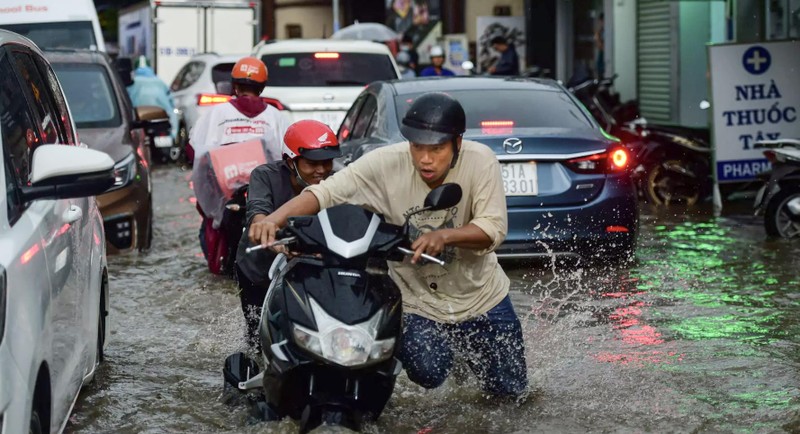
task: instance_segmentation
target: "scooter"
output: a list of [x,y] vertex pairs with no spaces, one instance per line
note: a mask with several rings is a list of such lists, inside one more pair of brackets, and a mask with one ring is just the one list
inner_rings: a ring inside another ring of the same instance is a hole
[[640,193],[648,202],[658,205],[669,205],[675,203],[691,205],[708,197],[711,192],[711,153],[708,129],[666,126],[651,124],[641,117],[623,123],[619,120],[631,118],[634,107],[630,102],[624,107],[609,107],[609,102],[617,101],[609,91],[615,77],[601,80],[586,80],[569,89],[584,105],[605,130],[622,141],[635,158],[636,164],[633,173]]
[[[227,388],[250,394],[250,401],[263,420],[278,420],[287,416],[300,420],[300,432],[305,433],[324,423],[360,430],[363,422],[377,420],[391,396],[397,375],[402,371],[402,363],[395,357],[402,340],[402,304],[400,291],[388,275],[374,272],[367,266],[370,260],[396,261],[414,253],[410,248],[408,216],[403,226],[389,224],[376,214],[353,205],[341,205],[320,211],[316,216],[291,217],[286,227],[278,232],[276,245],[286,245],[299,255],[287,260],[282,254],[274,261],[269,271],[272,282],[265,299],[259,328],[264,371],[260,372],[257,362],[240,352],[226,358],[223,374]],[[428,193],[422,208],[414,213],[451,208],[461,200],[462,191],[458,184],[444,184]],[[425,260],[445,264],[440,259],[423,254]]]
[[753,147],[765,149],[764,154],[772,165],[772,169],[768,174],[768,179],[758,192],[754,205],[756,215],[764,215],[764,223],[767,234],[772,237],[793,238],[800,238],[800,139],[783,139],[757,142]]

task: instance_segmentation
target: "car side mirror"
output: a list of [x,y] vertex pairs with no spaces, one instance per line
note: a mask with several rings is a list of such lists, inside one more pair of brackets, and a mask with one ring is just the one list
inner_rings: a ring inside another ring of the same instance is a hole
[[215,87],[218,94],[225,95],[233,95],[233,86],[231,82],[229,81],[220,81],[215,84]]
[[442,210],[456,206],[460,201],[462,197],[462,189],[459,184],[453,183],[445,183],[431,190],[426,197],[424,203],[424,209],[437,211]]
[[103,193],[115,183],[114,168],[114,161],[106,153],[82,147],[65,145],[41,145],[34,152],[32,162],[31,185],[22,187],[22,195],[25,203],[39,199],[63,199],[93,196]]

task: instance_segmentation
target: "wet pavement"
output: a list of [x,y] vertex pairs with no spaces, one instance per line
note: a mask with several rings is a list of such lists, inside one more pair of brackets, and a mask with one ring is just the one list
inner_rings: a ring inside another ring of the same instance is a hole
[[[767,240],[760,220],[743,214],[715,218],[703,206],[688,213],[643,208],[636,262],[620,270],[579,263],[556,267],[546,261],[533,264],[505,264],[512,281],[512,298],[523,325],[531,389],[525,400],[502,402],[483,396],[472,378],[448,380],[442,388],[426,392],[401,374],[392,399],[376,425],[366,427],[366,432],[429,433],[599,432],[800,432],[800,242]],[[154,170],[155,239],[150,252],[108,257],[111,290],[110,335],[105,364],[82,394],[66,431],[94,433],[219,432],[297,433],[295,422],[253,423],[245,409],[223,403],[221,368],[226,355],[244,349],[243,322],[234,282],[208,274],[196,237],[199,221],[188,184],[189,172],[169,165]]]

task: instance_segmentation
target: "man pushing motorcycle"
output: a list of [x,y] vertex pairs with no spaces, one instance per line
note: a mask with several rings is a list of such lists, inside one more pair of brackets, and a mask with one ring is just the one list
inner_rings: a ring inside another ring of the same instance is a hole
[[[453,368],[454,354],[462,354],[486,391],[495,395],[518,396],[527,389],[527,373],[521,327],[508,296],[509,280],[499,264],[494,251],[503,241],[507,232],[507,213],[498,160],[486,145],[462,139],[466,123],[464,110],[456,100],[443,93],[428,93],[416,99],[403,118],[401,132],[408,141],[387,146],[367,154],[318,185],[313,185],[269,215],[251,224],[248,233],[251,242],[267,246],[273,244],[278,229],[284,226],[290,216],[314,214],[321,209],[344,203],[359,205],[383,215],[388,223],[402,226],[408,217],[414,255],[410,260],[389,263],[389,274],[401,290],[404,312],[403,340],[398,356],[411,380],[427,388],[439,387]],[[414,213],[430,191],[446,182],[459,184],[463,192],[462,200],[448,210]],[[442,256],[446,265],[423,262],[422,253]]]

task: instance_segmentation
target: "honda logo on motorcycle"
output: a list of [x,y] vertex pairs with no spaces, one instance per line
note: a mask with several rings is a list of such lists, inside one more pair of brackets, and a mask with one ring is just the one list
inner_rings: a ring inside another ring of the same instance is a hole
[[517,154],[521,152],[523,148],[522,140],[518,138],[509,138],[504,140],[503,147],[506,153],[511,154]]

